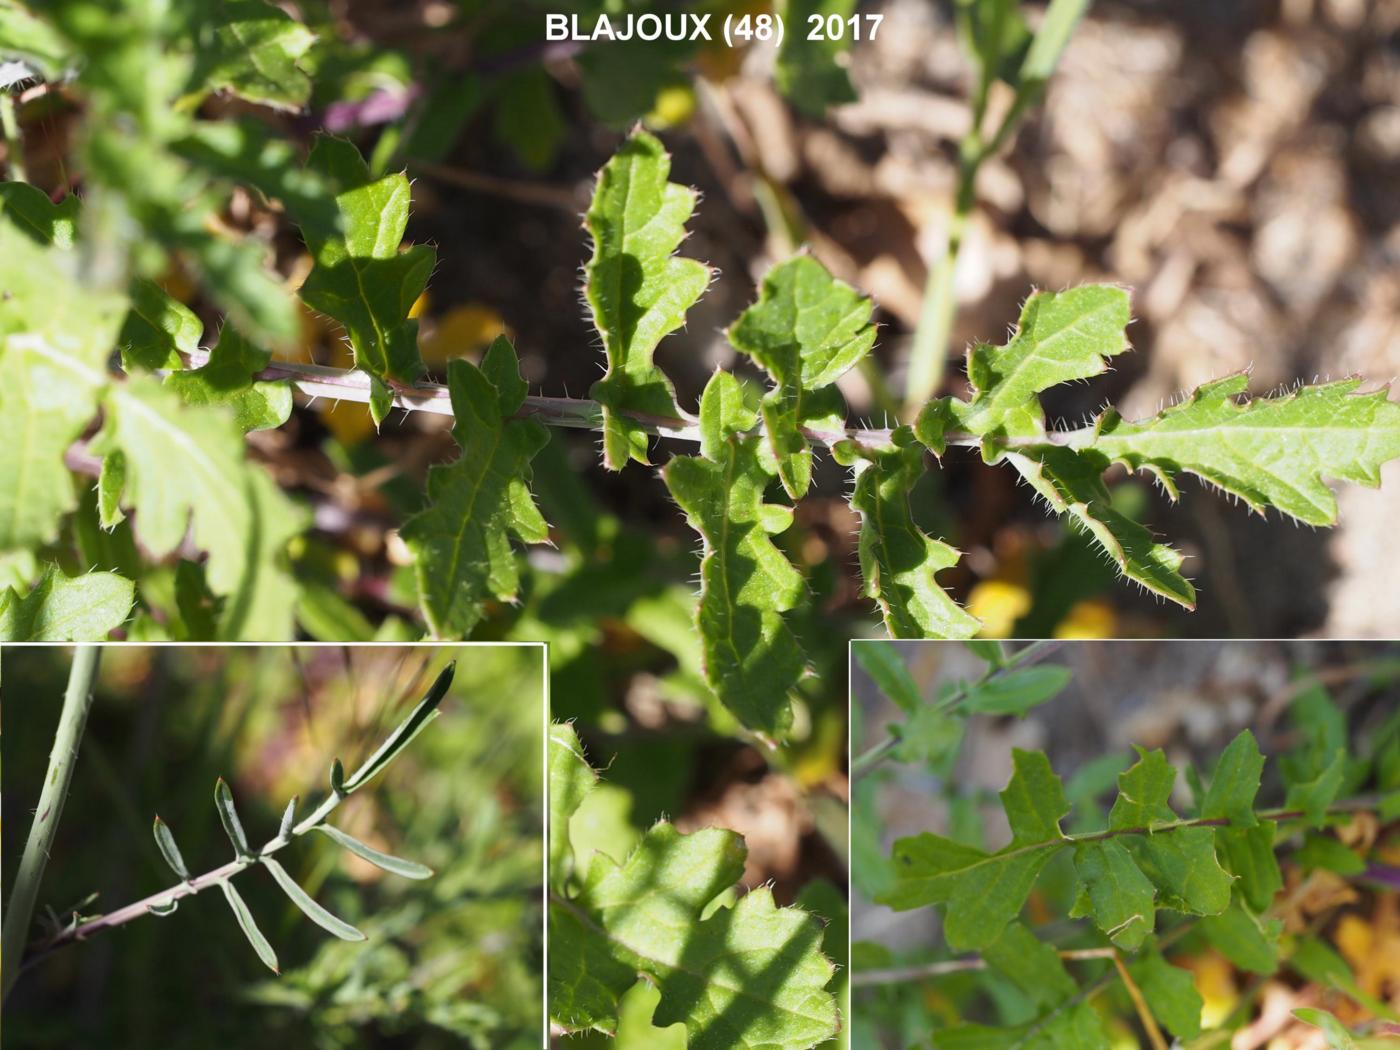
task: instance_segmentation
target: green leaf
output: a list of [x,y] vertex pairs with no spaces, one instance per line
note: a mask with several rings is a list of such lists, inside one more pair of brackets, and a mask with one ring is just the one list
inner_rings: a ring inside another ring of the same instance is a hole
[[120,505],[125,485],[126,474],[124,454],[118,451],[107,455],[102,460],[97,488],[97,500],[99,524],[102,529],[110,531],[126,519]]
[[188,405],[227,405],[232,411],[239,428],[245,432],[275,428],[286,422],[292,409],[292,392],[288,381],[254,381],[253,376],[267,366],[272,354],[255,346],[238,334],[232,325],[225,325],[206,364],[199,368],[172,372],[166,379],[166,385],[175,390]]
[[1000,797],[1011,827],[1013,845],[1043,844],[1063,837],[1059,821],[1071,811],[1059,777],[1053,773],[1048,759],[1044,752],[1013,749],[1013,776]]
[[1200,1034],[1203,1000],[1195,985],[1191,971],[1169,964],[1154,947],[1129,965],[1129,970],[1154,1016],[1179,1040],[1192,1040]]
[[367,938],[361,931],[330,913],[305,892],[277,861],[270,857],[261,857],[260,861],[273,876],[279,885],[296,906],[318,925],[340,939],[350,941],[362,941]]
[[513,602],[520,583],[510,536],[527,543],[545,543],[549,533],[529,491],[530,462],[549,439],[544,427],[536,421],[512,419],[526,396],[513,349],[504,336],[493,343],[479,367],[458,359],[449,364],[448,385],[455,415],[453,437],[464,452],[454,463],[430,469],[427,484],[427,507],[404,525],[401,535],[414,554],[422,608],[434,636],[463,637],[470,633],[484,615],[483,603],[490,597]]
[[[828,18],[849,19],[856,10],[855,0],[782,0],[780,13],[787,28],[779,49],[774,73],[777,86],[799,111],[812,118],[821,119],[829,106],[854,101],[857,96],[846,67],[851,32],[848,25],[838,34],[813,34],[807,20],[813,16],[822,17],[824,27]],[[868,31],[862,21],[862,36]]]
[[0,58],[19,61],[42,76],[45,80],[58,81],[73,62],[73,56],[67,44],[49,23],[38,18],[25,5],[12,0],[0,0]]
[[75,279],[76,255],[53,247],[41,247],[9,221],[0,218],[0,445],[6,452],[0,459],[0,551],[34,549],[57,539],[61,518],[76,507],[76,493],[63,456],[94,418],[100,393],[109,381],[106,365],[127,305],[121,296],[86,288]]
[[154,817],[153,833],[160,852],[173,871],[183,880],[189,881],[190,876],[186,865],[171,832],[158,815]]
[[1196,598],[1194,588],[1181,574],[1182,554],[1156,541],[1148,529],[1113,508],[1110,494],[1102,478],[1102,467],[1080,453],[1065,447],[1047,445],[1030,452],[1004,453],[1005,458],[1057,514],[1067,515],[1090,535],[1118,566],[1122,574],[1150,591],[1194,610]]
[[[342,789],[336,793],[348,794],[361,787],[386,767],[438,714],[438,708],[450,687],[455,675],[455,661],[443,668],[420,701],[379,747],[347,780],[343,780]],[[332,783],[334,789],[337,778],[333,766]],[[340,765],[338,758],[335,767]]]
[[1282,875],[1274,849],[1274,842],[1277,825],[1274,821],[1260,821],[1256,826],[1241,829],[1225,828],[1216,830],[1216,841],[1231,873],[1236,876],[1238,889],[1246,903],[1256,912],[1262,912],[1270,906],[1283,884]]
[[781,482],[793,500],[805,496],[811,479],[811,450],[802,428],[838,431],[844,428],[845,405],[832,383],[868,355],[877,334],[870,321],[871,301],[836,279],[816,259],[803,254],[774,267],[764,276],[758,300],[741,314],[727,332],[730,343],[768,372],[772,385],[762,402],[762,414]]
[[289,840],[293,830],[296,809],[299,799],[296,795],[289,801],[280,822],[278,838],[284,840]]
[[1062,840],[1008,848],[995,855],[926,832],[918,836],[896,840],[893,853],[894,883],[877,901],[899,911],[935,903],[949,903],[944,933],[950,948],[956,951],[979,950],[996,940],[1009,923],[1017,918],[1041,870],[1066,842]]
[[346,849],[379,868],[402,877],[418,880],[430,878],[434,873],[431,869],[421,864],[384,853],[369,846],[337,828],[324,824],[316,824],[315,829],[325,834]]
[[1322,1029],[1326,1037],[1328,1046],[1334,1050],[1357,1050],[1358,1044],[1352,1036],[1335,1016],[1324,1010],[1313,1008],[1299,1008],[1292,1011],[1293,1015],[1303,1021]]
[[1347,770],[1347,756],[1345,750],[1338,750],[1324,768],[1311,780],[1290,785],[1284,806],[1289,809],[1300,809],[1304,812],[1306,824],[1319,828],[1325,822],[1327,811],[1341,790]]
[[245,935],[253,947],[261,961],[275,973],[280,975],[277,957],[271,946],[255,923],[252,915],[242,897],[228,880],[221,880],[219,884]]
[[1264,762],[1252,733],[1246,728],[1229,744],[1221,756],[1201,806],[1201,817],[1208,819],[1228,819],[1233,827],[1241,828],[1252,827],[1258,823],[1254,813],[1254,806]]
[[[19,231],[30,237],[37,245],[71,249],[75,240],[78,208],[78,198],[70,193],[55,205],[41,189],[24,182],[0,182],[0,217],[7,219]],[[0,26],[4,19],[5,6],[0,4]]]
[[159,902],[147,905],[147,909],[150,913],[159,917],[166,917],[174,913],[178,907],[178,899],[172,899],[165,902]]
[[892,643],[880,640],[855,640],[851,646],[851,652],[855,660],[865,671],[883,694],[907,713],[912,713],[923,705],[923,698],[900,654],[899,649]]
[[317,223],[302,221],[302,231],[315,264],[298,293],[307,305],[344,325],[358,366],[372,378],[371,412],[377,426],[387,414],[393,401],[392,384],[411,383],[419,377],[423,367],[417,344],[417,322],[408,318],[410,309],[423,291],[436,259],[430,246],[418,245],[399,251],[408,220],[411,194],[408,178],[400,172],[375,180],[355,147],[347,141],[324,136],[317,139],[308,161],[309,168],[339,188],[335,199],[342,232],[328,235]]
[[92,572],[76,577],[67,577],[55,565],[49,565],[29,593],[21,596],[12,586],[0,592],[0,641],[103,641],[127,620],[134,602],[134,583],[112,572]]
[[311,81],[297,64],[316,40],[314,33],[277,7],[262,0],[223,0],[214,6],[212,32],[197,52],[197,63],[191,80],[203,90],[227,90],[249,101],[283,109],[301,109],[310,97]]
[[[282,639],[291,635],[296,590],[286,563],[286,545],[303,529],[306,515],[283,494],[266,470],[247,462],[243,434],[229,414],[185,405],[177,394],[147,377],[137,377],[108,391],[104,426],[90,446],[94,454],[123,454],[125,481],[122,506],[137,511],[137,532],[143,547],[157,558],[175,550],[185,539],[192,518],[194,545],[208,552],[206,576],[211,591],[226,598],[219,626],[220,638]],[[171,470],[172,456],[181,467]]]
[[777,738],[790,726],[792,712],[788,696],[806,669],[805,656],[781,614],[793,609],[803,597],[805,582],[770,538],[792,523],[791,509],[764,503],[765,491],[775,473],[758,436],[738,436],[752,426],[753,414],[743,406],[738,383],[730,373],[717,372],[706,386],[701,405],[704,457],[675,456],[662,471],[667,487],[705,543],[698,621],[703,646],[706,678],[724,704],[750,728]]
[[1336,501],[1323,479],[1330,478],[1376,487],[1380,482],[1379,466],[1400,455],[1400,406],[1387,400],[1385,389],[1358,395],[1356,378],[1299,389],[1291,395],[1238,402],[1248,385],[1242,373],[1205,384],[1184,401],[1141,423],[1128,423],[1111,410],[1101,415],[1094,428],[1091,447],[1108,461],[1121,461],[1133,469],[1151,469],[1175,497],[1174,476],[1185,470],[1238,497],[1257,512],[1271,506],[1311,525],[1328,525],[1336,520]]
[[229,787],[221,776],[216,781],[215,800],[221,822],[239,858],[249,856],[251,852],[243,827],[237,813]]
[[1279,955],[1279,940],[1283,927],[1282,920],[1264,918],[1247,909],[1237,900],[1223,913],[1202,919],[1200,927],[1209,942],[1228,959],[1242,969],[1262,975],[1272,974],[1278,967]]
[[1139,757],[1137,762],[1118,776],[1119,793],[1110,814],[1110,829],[1150,828],[1154,825],[1173,821],[1177,818],[1169,803],[1177,772],[1167,761],[1161,748],[1150,751],[1140,747],[1135,747]]
[[1363,873],[1367,867],[1365,859],[1330,835],[1309,833],[1296,855],[1296,859],[1306,872],[1320,868],[1345,876],[1354,876]]
[[984,438],[983,454],[988,463],[996,463],[1002,455],[993,439],[1038,437],[1045,433],[1045,418],[1037,394],[1058,384],[1091,378],[1106,371],[1109,359],[1129,349],[1124,330],[1131,317],[1127,290],[1109,285],[1087,285],[1060,293],[1038,292],[1029,297],[1022,310],[1018,326],[1010,341],[1000,348],[977,343],[968,352],[967,371],[974,393],[970,403],[954,399],[932,403],[921,415],[917,428],[918,436],[937,454],[944,452],[942,429],[950,417],[969,433]]
[[894,638],[969,638],[981,628],[980,622],[963,610],[937,582],[936,574],[955,565],[961,554],[951,546],[924,533],[913,520],[908,496],[924,472],[924,450],[915,443],[905,427],[896,432],[894,448],[869,451],[860,458],[851,503],[862,519],[858,546],[864,593],[879,604],[886,628]]
[[1022,715],[1059,694],[1071,682],[1072,672],[1066,667],[1054,665],[1019,669],[998,674],[970,688],[962,707],[968,712],[992,715]]
[[739,1046],[770,1047],[774,1050],[805,1050],[835,1035],[839,1027],[838,1006],[826,987],[834,969],[821,953],[822,929],[814,917],[796,908],[777,908],[766,886],[743,895],[734,907],[718,907],[701,919],[708,906],[742,876],[745,853],[741,838],[731,831],[708,829],[684,836],[664,821],[652,827],[622,865],[597,854],[579,897],[551,901],[549,1000],[554,1021],[567,1029],[616,1030],[618,1002],[642,972],[661,990],[653,1022],[656,1026],[685,1023],[690,1050],[719,1050]]
[[671,161],[658,139],[640,130],[631,136],[602,170],[585,222],[595,248],[585,270],[585,294],[607,355],[607,374],[592,387],[591,396],[603,406],[604,465],[618,471],[631,459],[646,464],[648,435],[627,413],[674,419],[681,416],[670,381],[652,361],[659,340],[683,325],[686,311],[699,299],[710,279],[710,270],[699,262],[675,256],[696,201],[695,191],[667,181]]
[[1129,847],[1142,870],[1158,889],[1158,906],[1196,915],[1220,914],[1230,903],[1232,877],[1220,866],[1217,856],[1214,830],[1207,827],[1186,827],[1168,831],[1160,831],[1130,843]]
[[150,370],[184,368],[182,355],[197,352],[204,325],[194,312],[147,279],[136,279],[130,289],[130,310],[123,324],[118,341],[122,349],[123,367],[130,373],[134,365]]
[[[1083,883],[1090,914],[1101,930],[1119,947],[1127,951],[1136,951],[1153,932],[1155,920],[1154,887],[1137,866],[1127,848],[1115,839],[1082,843],[1075,848],[1074,860],[1076,872]],[[1078,908],[1071,915],[1082,913]]]
[[1038,1009],[1050,1009],[1067,1001],[1076,994],[1078,988],[1055,948],[1051,945],[1038,939],[1024,923],[1011,922],[997,939],[982,950],[982,957],[990,967],[1010,979]]
[[548,867],[551,892],[563,893],[572,874],[573,856],[570,848],[569,819],[597,783],[598,777],[584,756],[582,746],[572,726],[555,723],[550,726],[548,765],[549,829],[549,854]]

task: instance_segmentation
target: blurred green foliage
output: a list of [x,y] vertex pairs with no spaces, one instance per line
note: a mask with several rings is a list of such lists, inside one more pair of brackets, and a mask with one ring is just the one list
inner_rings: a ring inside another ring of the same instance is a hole
[[[284,963],[281,978],[267,977],[217,893],[191,897],[173,917],[142,919],[54,953],[25,973],[5,1007],[6,1045],[39,1047],[377,1047],[535,1050],[541,1031],[542,746],[544,650],[537,646],[405,648],[157,648],[130,646],[106,650],[96,699],[39,903],[60,915],[109,911],[169,885],[173,881],[150,836],[155,811],[174,829],[192,871],[205,871],[229,860],[229,849],[209,797],[216,776],[228,778],[252,839],[274,835],[280,810],[294,793],[306,804],[322,796],[332,758],[358,763],[409,708],[436,671],[455,658],[458,672],[439,719],[373,784],[344,803],[345,827],[363,840],[429,864],[437,874],[423,883],[389,877],[318,837],[293,844],[279,858],[310,894],[369,935],[367,945],[337,941],[309,923],[261,870],[242,874],[236,883]],[[4,791],[12,814],[27,815],[37,797],[67,671],[68,649],[6,649],[3,659],[10,713],[5,734]],[[12,818],[5,829],[6,879],[17,860],[29,820]]]

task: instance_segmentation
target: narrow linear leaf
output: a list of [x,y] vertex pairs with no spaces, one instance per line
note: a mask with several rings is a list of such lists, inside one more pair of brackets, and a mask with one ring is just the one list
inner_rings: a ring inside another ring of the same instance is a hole
[[783,487],[794,500],[804,497],[810,485],[812,453],[802,428],[839,431],[845,424],[845,404],[832,384],[869,353],[877,333],[870,321],[871,303],[846,284],[837,280],[813,257],[801,255],[773,267],[762,279],[759,299],[742,313],[726,333],[732,345],[767,371],[772,385],[761,406],[765,429]]
[[178,900],[172,899],[165,902],[159,902],[147,905],[147,909],[150,913],[159,917],[166,917],[174,913],[178,907]]
[[235,807],[231,791],[221,776],[216,783],[215,797],[216,807],[225,830],[239,857],[249,856],[251,852],[245,833]]
[[278,838],[286,840],[290,838],[294,824],[296,810],[299,800],[299,796],[293,796],[289,802],[283,814],[279,828]]
[[1292,1011],[1294,1016],[1311,1025],[1321,1028],[1326,1038],[1329,1050],[1357,1050],[1358,1044],[1351,1034],[1336,1017],[1327,1011],[1315,1008],[1297,1008]]
[[[379,747],[344,784],[344,793],[350,793],[362,786],[392,761],[437,714],[437,709],[450,687],[455,674],[455,661],[443,668],[418,704]],[[333,766],[332,785],[334,789],[336,777],[335,769],[341,765],[338,758]]]
[[314,829],[321,831],[346,849],[372,864],[388,872],[407,878],[418,880],[430,878],[434,873],[431,869],[421,864],[378,851],[337,828],[323,824],[317,824]]
[[1005,671],[971,688],[962,706],[967,712],[994,715],[1024,715],[1035,707],[1050,700],[1064,690],[1071,680],[1073,674],[1068,667],[1051,665]]
[[646,464],[648,436],[626,413],[639,413],[673,419],[681,417],[670,380],[652,361],[659,340],[683,325],[686,311],[699,299],[710,279],[710,270],[700,262],[675,256],[696,201],[695,191],[667,181],[671,162],[660,141],[640,130],[630,137],[601,171],[585,223],[595,248],[585,270],[585,294],[607,356],[607,374],[592,387],[591,396],[603,406],[603,460],[608,469],[620,470],[629,459]]
[[153,823],[153,833],[160,852],[170,867],[183,880],[189,881],[190,876],[186,865],[170,830],[157,814]]
[[243,898],[228,880],[221,880],[219,884],[244,933],[262,962],[275,973],[281,975],[276,954],[258,927]]
[[286,894],[311,920],[338,938],[349,941],[364,941],[366,937],[364,933],[329,912],[304,891],[283,867],[271,857],[263,857],[259,860],[270,872]]
[[923,696],[900,655],[899,648],[885,640],[858,640],[852,643],[851,652],[856,662],[861,666],[884,695],[904,711],[911,714],[923,705]]

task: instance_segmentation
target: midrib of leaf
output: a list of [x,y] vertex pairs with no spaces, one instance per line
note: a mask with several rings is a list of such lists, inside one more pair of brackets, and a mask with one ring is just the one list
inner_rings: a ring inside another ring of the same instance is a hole
[[238,521],[241,516],[238,502],[232,498],[232,491],[216,465],[207,455],[200,444],[194,441],[188,433],[171,425],[157,412],[149,408],[138,398],[128,396],[121,388],[117,388],[111,395],[120,401],[125,411],[133,411],[155,425],[156,429],[172,435],[175,444],[185,450],[186,454],[201,468],[201,473],[213,482],[208,486],[216,493],[221,503],[225,522]]
[[[584,926],[612,944],[617,945],[632,955],[659,969],[684,974],[705,985],[712,985],[769,1009],[819,1024],[825,1019],[792,1009],[749,992],[745,986],[728,984],[713,977],[655,957],[637,948],[615,934],[570,900],[551,894],[551,903],[565,908]],[[649,891],[644,897],[618,902],[622,904],[637,903],[658,891]],[[693,928],[688,924],[684,926],[666,926],[671,930],[683,933]],[[732,957],[743,953],[727,950],[722,957]],[[651,918],[652,925],[666,925],[656,918]]]
[[[465,532],[476,518],[475,513],[478,509],[477,502],[483,484],[491,470],[490,465],[504,438],[509,421],[504,421],[495,428],[490,454],[486,461],[487,466],[480,471],[472,486],[470,504],[473,509],[473,514],[463,515],[454,538],[450,578],[456,578],[464,543]],[[468,451],[464,448],[461,454],[466,455]]]
[[[9,344],[22,355],[32,355],[46,358],[69,372],[80,376],[92,387],[99,389],[110,379],[106,373],[93,370],[83,361],[60,351],[39,335],[28,336],[21,334],[10,337]],[[31,474],[32,458],[29,454],[34,442],[35,426],[37,413],[31,410],[25,412],[23,454],[21,458],[21,476],[14,499],[11,504],[10,525],[10,535],[17,535],[22,511],[28,501],[22,498],[29,489],[29,479]]]

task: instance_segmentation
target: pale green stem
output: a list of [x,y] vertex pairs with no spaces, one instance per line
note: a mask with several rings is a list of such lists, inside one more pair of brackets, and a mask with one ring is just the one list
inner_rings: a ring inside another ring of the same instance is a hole
[[67,687],[44,782],[35,816],[23,852],[0,935],[0,949],[3,953],[3,999],[7,997],[18,975],[39,888],[71,782],[77,755],[92,700],[92,688],[100,660],[100,648],[80,645],[74,651]]
[[16,114],[13,96],[9,94],[0,95],[0,126],[6,142],[7,160],[11,180],[23,183],[29,181],[24,163],[22,137]]

